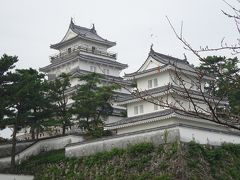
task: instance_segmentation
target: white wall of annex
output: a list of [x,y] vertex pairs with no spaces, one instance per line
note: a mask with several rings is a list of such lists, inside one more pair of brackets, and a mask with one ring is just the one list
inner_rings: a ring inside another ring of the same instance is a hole
[[[206,81],[202,79],[202,80],[199,81],[197,78],[191,75],[181,73],[177,73],[173,71],[170,71],[169,76],[170,74],[169,78],[170,76],[170,81],[173,85],[183,87],[183,84],[181,83],[184,83],[184,86],[189,89],[194,90],[200,91],[199,90],[199,86],[204,92],[204,88]],[[179,81],[179,76],[182,79],[180,80]]]
[[171,118],[171,119],[156,121],[154,122],[141,124],[133,126],[124,127],[117,130],[117,134],[123,134],[133,132],[144,130],[155,128],[161,127],[162,126],[166,126],[172,124],[174,124],[176,122],[175,119]]
[[[127,111],[128,117],[138,116],[141,115],[151,113],[159,111],[164,110],[164,108],[160,106],[159,105],[158,110],[154,110],[154,104],[150,102],[143,101],[139,101],[141,102],[138,102],[127,104]],[[137,106],[141,106],[139,105],[143,105],[143,113],[141,114],[140,113],[136,115],[134,113],[134,107]]]
[[156,69],[156,74],[144,77],[137,79],[137,86],[140,91],[147,90],[148,88],[148,80],[150,80],[156,78],[158,79],[158,87],[167,85],[170,81],[169,74],[167,71],[161,72],[157,72],[157,71]]

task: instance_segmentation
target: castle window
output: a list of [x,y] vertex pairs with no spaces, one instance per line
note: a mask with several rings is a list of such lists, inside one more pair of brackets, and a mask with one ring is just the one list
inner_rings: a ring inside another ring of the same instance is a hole
[[103,73],[108,75],[109,73],[109,69],[103,69]]
[[90,71],[92,72],[96,72],[96,67],[94,66],[90,66]]
[[158,79],[156,78],[154,78],[154,87],[157,87],[158,85]]
[[68,48],[68,53],[71,53],[72,49],[71,51],[71,48]]
[[155,104],[154,105],[154,109],[155,111],[158,110],[159,105]]
[[152,80],[148,80],[148,87],[149,89],[152,88]]
[[134,106],[134,115],[137,115],[138,113],[138,106]]
[[97,47],[92,46],[92,52],[95,52],[96,48]]
[[144,109],[143,105],[138,105],[140,106],[134,106],[134,115],[140,114],[144,113]]
[[144,113],[143,105],[141,105],[139,106],[140,112],[140,114]]
[[154,87],[157,87],[158,85],[158,80],[159,79],[156,78],[148,80],[148,89],[150,89]]

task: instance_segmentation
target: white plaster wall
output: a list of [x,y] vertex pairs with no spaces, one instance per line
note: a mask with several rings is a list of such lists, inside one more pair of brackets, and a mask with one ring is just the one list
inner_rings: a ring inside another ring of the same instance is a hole
[[[135,102],[127,104],[127,111],[128,117],[138,116],[141,115],[151,113],[159,111],[166,109],[167,108],[159,106],[158,109],[159,110],[154,110],[154,105],[153,103],[141,100],[142,101],[136,102]],[[143,105],[144,112],[141,114],[140,113],[136,115],[134,113],[134,107],[136,106],[140,106],[138,105]],[[163,99],[159,101],[163,101],[166,102],[167,98],[166,96],[161,98]],[[169,103],[171,102],[169,99]],[[151,101],[153,101],[152,99]],[[156,99],[157,101],[157,98]]]
[[170,81],[173,85],[183,87],[183,86],[180,81],[179,83],[179,77],[177,76],[180,76],[182,80],[182,82],[186,85],[184,86],[188,89],[195,90],[199,91],[199,86],[204,91],[205,82],[206,82],[205,80],[201,80],[200,82],[193,75],[185,74],[178,72],[177,73],[173,71],[169,71],[170,79]]
[[137,88],[141,91],[149,89],[148,86],[148,80],[156,78],[158,79],[158,85],[157,87],[168,85],[168,84],[170,81],[170,79],[169,72],[165,71],[163,72],[159,72],[161,73],[155,72],[157,73],[149,76],[147,76],[137,79]]
[[52,69],[47,73],[52,74],[56,74],[56,76],[58,76],[63,73],[68,73],[73,69],[77,68],[79,65],[78,61],[76,60],[74,61],[72,61],[63,65],[58,66]]
[[189,142],[194,140],[195,141],[200,144],[207,144],[216,145],[220,145],[223,143],[229,143],[240,144],[240,136],[235,135],[231,134],[227,134],[218,132],[212,132],[204,130],[194,129],[192,129],[184,127],[181,127],[179,128],[180,132],[180,140],[183,142]]
[[163,64],[157,61],[150,56],[149,56],[147,60],[146,61],[139,70],[140,72],[146,70],[161,66],[163,65]]
[[166,126],[172,124],[176,122],[174,119],[168,119],[164,120],[161,120],[153,122],[141,124],[133,126],[123,127],[119,129],[117,129],[117,134],[123,134],[139,131],[155,128],[161,127],[162,126]]
[[82,62],[80,58],[79,64],[79,68],[83,70],[89,71],[91,70],[90,68],[91,66],[95,66],[96,68],[96,73],[104,74],[104,69],[109,69],[109,74],[107,74],[113,76],[118,77],[120,76],[120,74],[121,71],[120,70],[116,68],[111,66],[101,65],[96,63],[92,63],[83,61]]
[[9,174],[0,174],[0,179],[3,180],[33,180],[34,178],[34,176],[28,175],[23,175]]
[[168,100],[169,103],[173,103],[171,104],[173,105],[181,110],[188,111],[195,111],[194,107],[196,108],[198,112],[202,112],[203,113],[208,114],[210,113],[209,108],[209,107],[206,102],[202,101],[198,101],[194,99],[193,100],[194,104],[188,99],[183,99],[183,97],[179,96],[174,96],[174,99],[173,97],[169,97]]

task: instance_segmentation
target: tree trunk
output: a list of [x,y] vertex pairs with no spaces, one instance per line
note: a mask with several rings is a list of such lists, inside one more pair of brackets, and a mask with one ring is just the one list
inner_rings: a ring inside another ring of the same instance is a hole
[[16,140],[17,126],[18,125],[14,124],[13,131],[12,139],[12,143],[11,158],[11,169],[14,173],[15,167],[15,161],[16,147]]
[[30,129],[31,133],[31,139],[34,140],[35,138],[35,129],[33,128]]
[[65,124],[63,124],[62,129],[62,135],[65,135],[66,128]]
[[37,127],[36,132],[36,140],[38,140],[39,134],[39,127]]

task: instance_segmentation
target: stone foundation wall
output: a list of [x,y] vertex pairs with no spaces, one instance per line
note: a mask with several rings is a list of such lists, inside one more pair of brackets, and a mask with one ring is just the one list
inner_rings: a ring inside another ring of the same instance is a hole
[[136,144],[146,142],[150,142],[156,145],[157,145],[165,143],[173,142],[180,139],[179,130],[175,128],[172,128],[167,130],[161,129],[159,129],[147,131],[136,133],[132,133],[121,135],[119,135],[107,138],[103,138],[95,141],[87,141],[87,142],[71,144],[65,147],[65,156],[68,157],[77,157],[86,156],[97,153],[97,152],[108,151],[112,149],[113,148],[125,148],[131,144]]
[[[1,144],[0,147],[0,158],[10,156],[11,154],[12,144]],[[29,146],[34,143],[33,141],[31,142],[18,142],[16,145],[16,153],[19,153],[20,152]]]
[[[66,135],[68,136],[64,136],[40,140],[21,152],[16,155],[16,164],[20,164],[23,161],[27,159],[32,156],[39,154],[41,152],[45,152],[53,150],[62,149],[67,145],[71,143],[74,143],[81,142],[84,140],[82,136],[70,135]],[[11,158],[9,155],[8,157],[0,158],[0,169],[3,169],[10,166]]]

